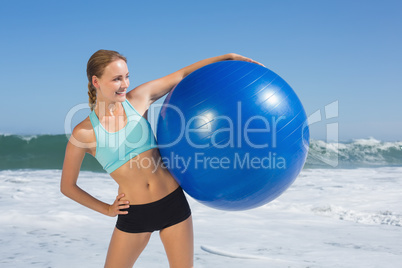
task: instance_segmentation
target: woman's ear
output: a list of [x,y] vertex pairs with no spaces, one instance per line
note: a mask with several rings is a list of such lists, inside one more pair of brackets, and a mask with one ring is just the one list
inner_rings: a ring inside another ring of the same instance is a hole
[[99,82],[98,78],[94,75],[93,77],[92,75],[92,83],[96,89],[99,89],[100,88],[99,83]]

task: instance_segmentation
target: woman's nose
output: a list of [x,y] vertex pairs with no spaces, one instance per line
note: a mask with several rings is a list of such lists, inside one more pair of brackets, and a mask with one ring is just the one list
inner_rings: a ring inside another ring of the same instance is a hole
[[126,88],[128,88],[130,83],[129,84],[129,79],[127,78],[128,79],[123,79],[121,86],[121,87]]

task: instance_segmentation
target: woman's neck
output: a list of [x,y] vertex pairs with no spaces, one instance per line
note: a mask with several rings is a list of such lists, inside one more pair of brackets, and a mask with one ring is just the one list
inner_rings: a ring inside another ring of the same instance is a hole
[[111,102],[101,101],[97,101],[95,108],[95,113],[97,113],[99,117],[100,118],[104,116],[116,116],[120,115],[121,112],[123,107],[122,108],[122,104],[119,102]]

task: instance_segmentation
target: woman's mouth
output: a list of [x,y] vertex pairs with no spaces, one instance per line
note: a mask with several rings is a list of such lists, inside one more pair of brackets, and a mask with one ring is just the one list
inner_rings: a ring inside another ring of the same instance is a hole
[[114,93],[120,96],[124,96],[126,93],[126,91],[119,91],[117,92]]

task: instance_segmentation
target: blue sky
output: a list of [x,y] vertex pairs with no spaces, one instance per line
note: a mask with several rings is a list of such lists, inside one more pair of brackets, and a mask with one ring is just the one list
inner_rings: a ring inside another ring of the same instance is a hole
[[[326,139],[326,124],[338,123],[340,140],[346,140],[371,137],[388,141],[402,140],[402,1],[321,1],[252,0],[244,1],[209,1],[0,1],[1,62],[0,71],[1,108],[0,113],[0,133],[31,134],[63,134],[66,115],[75,106],[87,103],[87,83],[85,69],[88,58],[98,49],[114,49],[127,56],[132,88],[142,83],[164,76],[194,62],[205,58],[233,52],[258,60],[285,79],[297,93],[309,115],[319,110],[324,111],[326,105],[338,101],[338,116],[311,125],[311,137],[317,139]],[[74,125],[89,114],[89,108],[80,110],[73,118]]]

